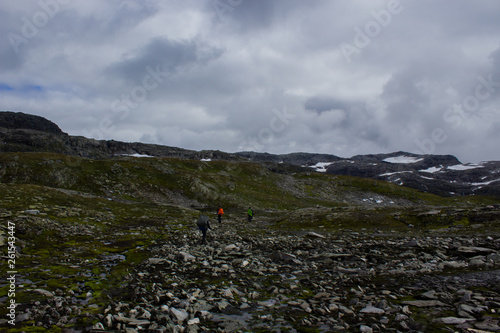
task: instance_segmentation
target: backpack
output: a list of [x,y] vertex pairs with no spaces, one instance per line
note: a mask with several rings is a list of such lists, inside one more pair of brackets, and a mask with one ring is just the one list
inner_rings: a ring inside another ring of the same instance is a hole
[[208,225],[209,221],[209,220],[208,216],[204,215],[202,215],[198,218],[197,223],[198,227],[206,227]]

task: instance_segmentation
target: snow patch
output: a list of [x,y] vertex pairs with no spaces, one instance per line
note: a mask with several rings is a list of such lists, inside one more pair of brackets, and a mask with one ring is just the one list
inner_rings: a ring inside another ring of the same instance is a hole
[[209,158],[202,158],[201,161],[204,162],[208,162],[213,161]]
[[140,158],[145,157],[152,158],[150,157],[155,157],[155,156],[143,154],[139,154],[138,153],[134,154],[120,154],[120,156],[138,157]]
[[402,156],[392,157],[384,159],[383,162],[401,164],[405,164],[416,163],[424,160],[423,158],[411,157],[403,155]]
[[314,169],[319,172],[324,172],[328,171],[325,169],[330,165],[334,163],[330,162],[319,162],[315,165],[309,166],[309,167]]
[[442,167],[429,167],[431,168],[420,170],[418,171],[422,172],[431,173],[435,173],[441,171],[442,169]]
[[500,181],[500,179],[495,179],[497,180],[486,181],[488,182],[476,183],[472,183],[473,186],[479,186],[486,185],[490,185],[491,183]]
[[413,171],[401,171],[397,172],[393,172],[381,174],[378,175],[381,177],[390,176],[398,174],[407,173],[413,173]]
[[473,169],[479,168],[483,168],[484,166],[476,164],[456,164],[458,165],[449,166],[448,169],[453,170],[461,171]]
[[[384,203],[383,199],[380,197],[372,197],[368,198],[362,199],[363,202],[368,202],[380,204]],[[391,203],[393,203],[392,200]]]

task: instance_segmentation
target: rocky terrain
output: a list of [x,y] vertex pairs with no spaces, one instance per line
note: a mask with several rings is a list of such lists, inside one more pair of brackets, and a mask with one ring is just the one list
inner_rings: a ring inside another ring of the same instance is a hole
[[[135,325],[150,329],[184,330],[189,332],[208,331],[342,332],[353,331],[369,332],[451,330],[499,331],[497,313],[500,309],[500,295],[498,291],[500,258],[499,249],[500,239],[489,237],[471,239],[467,237],[395,237],[358,233],[328,236],[313,232],[299,235],[271,235],[267,237],[235,236],[232,229],[221,226],[213,233],[211,246],[200,247],[193,238],[179,243],[161,245],[153,250],[154,256],[141,264],[127,282],[135,290],[128,302],[143,299],[131,312],[122,312],[118,303],[95,328],[128,326],[135,319]],[[479,272],[471,273],[460,268],[474,266]]]
[[[0,243],[2,251],[0,293],[1,305],[16,303],[15,309],[0,307],[0,332],[410,332],[500,332],[500,201],[492,182],[486,195],[431,194],[434,190],[420,191],[400,184],[399,174],[411,167],[417,184],[422,171],[446,178],[456,171],[457,183],[462,172],[494,171],[495,164],[481,167],[461,164],[454,156],[415,156],[404,153],[354,157],[349,160],[327,155],[307,154],[274,155],[251,153],[230,154],[214,151],[197,152],[169,147],[71,137],[46,119],[15,113],[0,113]],[[200,245],[201,235],[195,223],[201,213],[213,218],[207,245]],[[366,178],[341,173],[343,163],[358,167]],[[215,213],[218,204],[226,210],[222,223],[216,222]],[[246,211],[250,205],[256,214],[253,222],[247,222]],[[371,176],[362,164],[377,170]]]
[[[76,224],[72,226],[48,219],[44,213],[32,209],[9,216],[23,234],[19,260],[32,268],[23,270],[18,290],[23,296],[17,310],[16,322],[20,332],[32,326],[50,331],[77,332],[368,332],[499,332],[500,290],[500,223],[498,219],[487,226],[479,224],[426,230],[410,227],[390,229],[371,227],[354,230],[346,229],[331,230],[319,227],[314,231],[276,228],[274,218],[262,217],[248,224],[242,215],[224,219],[221,224],[213,220],[207,245],[200,245],[200,236],[193,223],[137,224],[106,232],[97,224]],[[91,250],[84,244],[66,244],[50,255],[50,266],[44,265],[44,255],[31,249],[27,234],[58,230],[59,237],[52,233],[53,240],[66,239],[71,235],[86,239],[94,248],[106,246],[108,251],[85,253]],[[82,210],[59,207],[59,215],[83,216],[89,213]],[[498,208],[484,207],[480,213],[500,215]],[[117,222],[110,210],[108,216],[94,212],[102,220]],[[123,249],[125,234],[134,234],[136,238]],[[7,320],[0,320],[5,328]]]

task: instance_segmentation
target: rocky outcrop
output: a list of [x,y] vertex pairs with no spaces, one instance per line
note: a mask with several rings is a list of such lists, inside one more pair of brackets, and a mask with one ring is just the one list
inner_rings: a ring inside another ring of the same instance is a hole
[[111,140],[98,140],[77,136],[71,136],[61,131],[57,125],[43,117],[16,112],[0,112],[0,152],[44,152],[57,153],[94,159],[102,159],[125,155],[138,156],[172,157],[176,158],[241,160],[241,157],[219,151],[197,151],[161,145],[123,142]]
[[245,158],[251,161],[258,162],[264,162],[285,163],[300,166],[308,165],[312,165],[323,162],[331,162],[343,160],[343,159],[337,156],[328,154],[301,153],[279,154],[275,154],[252,152],[237,152],[236,154]]
[[64,134],[60,128],[54,123],[40,116],[32,115],[18,112],[0,111],[0,128],[9,129],[19,129],[34,130],[42,132],[60,135]]

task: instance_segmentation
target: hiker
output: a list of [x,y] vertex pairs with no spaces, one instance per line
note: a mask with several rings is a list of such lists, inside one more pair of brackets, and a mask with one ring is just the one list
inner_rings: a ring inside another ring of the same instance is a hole
[[220,224],[221,222],[222,216],[224,213],[223,209],[220,205],[218,208],[217,215],[218,213],[218,220]]
[[199,229],[202,233],[202,239],[201,244],[206,244],[206,240],[207,230],[212,228],[210,226],[210,221],[207,215],[200,215],[199,220],[198,218],[197,224]]
[[248,221],[249,222],[251,222],[253,218],[254,214],[252,209],[251,208],[250,206],[247,211]]

